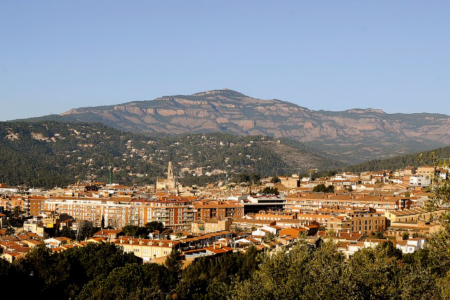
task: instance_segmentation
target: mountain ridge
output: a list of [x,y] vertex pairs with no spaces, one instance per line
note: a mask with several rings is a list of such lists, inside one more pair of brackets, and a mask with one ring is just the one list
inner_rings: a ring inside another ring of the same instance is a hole
[[99,122],[117,129],[149,134],[155,133],[172,134],[214,132],[224,132],[242,135],[259,135],[293,139],[324,152],[332,158],[349,163],[356,163],[376,158],[380,159],[392,156],[422,151],[450,145],[450,116],[430,113],[404,114],[389,114],[376,108],[354,109],[337,112],[320,110],[316,111],[289,102],[276,99],[265,100],[251,97],[232,90],[225,89],[201,92],[190,95],[177,95],[160,97],[153,100],[135,101],[115,105],[94,107],[83,107],[70,110],[56,117],[50,116],[38,118],[40,120],[53,118],[65,121]]

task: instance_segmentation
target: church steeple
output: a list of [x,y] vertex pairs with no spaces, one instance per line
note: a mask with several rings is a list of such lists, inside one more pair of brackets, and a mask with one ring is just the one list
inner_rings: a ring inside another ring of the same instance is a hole
[[172,180],[172,181],[174,180],[174,176],[173,169],[172,160],[169,160],[168,168],[167,177],[168,180]]

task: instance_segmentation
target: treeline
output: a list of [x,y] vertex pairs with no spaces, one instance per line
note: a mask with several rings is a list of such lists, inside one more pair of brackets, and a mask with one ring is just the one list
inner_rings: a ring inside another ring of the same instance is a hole
[[412,166],[417,167],[421,165],[433,164],[437,161],[450,160],[450,147],[445,147],[438,149],[412,154],[397,156],[390,158],[378,160],[373,160],[366,162],[350,166],[344,168],[344,170],[354,172],[372,171],[387,170],[394,170],[404,168],[408,166]]
[[326,242],[316,249],[302,242],[288,251],[280,251],[272,255],[257,252],[253,247],[246,253],[231,253],[212,258],[200,258],[183,269],[180,257],[175,251],[170,254],[164,265],[150,264],[143,265],[141,259],[126,253],[112,244],[91,244],[81,248],[73,248],[60,253],[52,253],[44,247],[37,247],[23,259],[18,259],[12,264],[0,260],[0,283],[11,291],[20,292],[20,298],[73,299],[291,299],[450,299],[450,231],[447,225],[445,230],[435,234],[428,242],[427,248],[405,256],[389,242],[358,251],[350,259],[345,260],[332,241]]

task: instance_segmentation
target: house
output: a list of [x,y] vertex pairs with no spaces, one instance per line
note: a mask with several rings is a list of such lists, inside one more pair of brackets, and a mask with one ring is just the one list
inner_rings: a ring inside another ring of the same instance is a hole
[[144,239],[140,239],[128,237],[121,237],[114,242],[117,246],[121,246],[125,252],[132,253],[136,256],[142,258],[144,262],[150,262],[154,259],[162,257],[167,256],[175,249],[179,249],[180,241],[156,240]]
[[222,231],[228,231],[230,227],[233,222],[230,218],[227,218],[220,220],[213,218],[214,219],[202,220],[194,222],[191,223],[191,231],[193,234],[208,233]]
[[403,255],[404,254],[414,253],[416,251],[424,248],[426,241],[426,239],[422,238],[412,238],[407,240],[397,241],[397,243],[396,248],[402,251]]
[[46,246],[46,247],[51,249],[60,247],[64,245],[70,244],[71,240],[69,238],[65,237],[55,237],[57,238],[53,238],[45,239],[44,242]]
[[252,235],[257,236],[264,236],[269,233],[275,235],[277,234],[278,229],[272,226],[269,226],[265,225],[261,227],[256,229],[257,230],[252,231]]
[[113,241],[119,237],[124,235],[124,234],[121,229],[115,230],[110,230],[102,229],[94,234],[93,237],[96,238],[105,238],[109,240]]
[[409,185],[412,187],[429,187],[427,186],[431,185],[432,177],[429,175],[412,175],[414,176],[410,176],[410,180]]
[[322,239],[326,241],[327,240],[333,240],[336,242],[350,242],[355,243],[360,241],[364,238],[365,234],[357,232],[353,232],[347,233],[348,232],[343,232],[332,234],[330,232],[326,231],[318,231],[316,235],[314,236],[322,238]]
[[303,228],[285,228],[281,230],[280,229],[279,236],[282,237],[287,237],[298,238],[301,234],[305,234],[305,236],[308,232],[308,230]]

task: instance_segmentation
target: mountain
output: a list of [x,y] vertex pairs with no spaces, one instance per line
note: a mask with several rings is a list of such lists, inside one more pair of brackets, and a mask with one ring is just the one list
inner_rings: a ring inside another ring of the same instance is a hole
[[442,114],[388,114],[378,109],[354,109],[340,112],[322,111],[315,111],[281,100],[265,100],[253,98],[235,91],[226,90],[215,90],[189,95],[166,96],[149,101],[136,101],[118,105],[73,109],[58,116],[47,116],[39,119],[67,121],[99,122],[118,129],[143,133],[159,133],[172,134],[210,132],[225,132],[243,135],[260,135],[293,139],[324,152],[329,157],[349,163],[355,163],[377,158],[383,158],[446,146],[450,144],[450,117]]
[[0,181],[13,185],[25,184],[29,186],[44,187],[63,186],[81,180],[94,180],[109,181],[110,167],[114,168],[114,181],[127,184],[136,183],[142,184],[154,182],[157,176],[164,176],[170,156],[175,164],[175,171],[182,179],[191,176],[196,169],[203,166],[205,171],[217,175],[211,179],[224,178],[227,171],[232,173],[247,172],[254,172],[265,176],[288,173],[306,172],[311,167],[326,170],[341,167],[342,163],[327,159],[311,152],[303,145],[294,141],[277,140],[261,136],[239,136],[221,133],[175,135],[164,137],[156,137],[117,130],[98,123],[65,123],[50,121],[37,122],[0,122]]

